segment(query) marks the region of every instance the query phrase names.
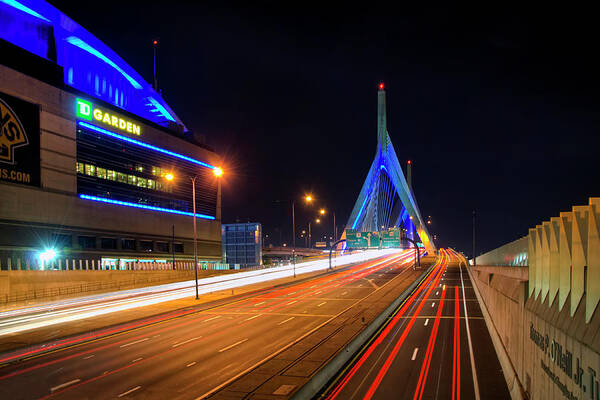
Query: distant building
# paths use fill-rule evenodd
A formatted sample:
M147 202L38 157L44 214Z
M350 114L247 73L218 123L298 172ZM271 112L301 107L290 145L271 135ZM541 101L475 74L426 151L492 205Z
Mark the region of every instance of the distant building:
M223 262L230 264L240 264L244 266L255 266L262 265L262 228L260 223L238 223L234 224L222 224L222 246Z

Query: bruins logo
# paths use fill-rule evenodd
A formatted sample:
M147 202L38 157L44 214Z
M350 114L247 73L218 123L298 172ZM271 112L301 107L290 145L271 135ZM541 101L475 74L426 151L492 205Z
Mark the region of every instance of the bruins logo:
M25 131L19 119L12 109L0 98L0 162L15 164L14 154L14 150L19 147L24 146L28 144L28 139Z

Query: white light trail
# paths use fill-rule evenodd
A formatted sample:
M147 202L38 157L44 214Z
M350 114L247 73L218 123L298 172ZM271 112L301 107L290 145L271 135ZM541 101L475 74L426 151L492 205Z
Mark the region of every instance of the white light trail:
M50 303L44 305L0 312L0 336L16 333L62 323L85 319L107 314L184 298L195 295L195 281L186 281L176 283L91 296ZM293 276L293 265L242 272L199 279L199 294L205 294ZM404 253L396 249L385 249L381 250L372 250L339 256L332 260L332 267L344 266L394 254L399 255ZM329 259L321 259L296 264L296 273L300 274L324 270L329 267Z

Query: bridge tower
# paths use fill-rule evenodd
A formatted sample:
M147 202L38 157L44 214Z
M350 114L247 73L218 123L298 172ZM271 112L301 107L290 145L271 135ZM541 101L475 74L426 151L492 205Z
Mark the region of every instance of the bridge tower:
M399 162L387 130L386 90L383 83L380 83L378 93L377 118L377 143L376 154L346 226L346 229L362 231L380 231L395 227L406 229L407 236L411 237L414 231L427 250L434 251L435 247L427 230L425 222L422 218L412 191L411 185L408 184Z

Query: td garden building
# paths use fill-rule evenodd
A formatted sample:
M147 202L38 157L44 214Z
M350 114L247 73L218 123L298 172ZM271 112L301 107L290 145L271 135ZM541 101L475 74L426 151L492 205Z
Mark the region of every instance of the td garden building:
M193 198L191 177L195 177L195 203L198 254L200 260L219 260L221 252L220 205L220 158L196 135L189 131L156 91L143 78L102 42L54 7L44 1L20 0L0 3L0 265L3 270L39 266L40 255L79 267L81 260L105 268L119 268L129 261L163 262L175 258L180 261L193 260Z

